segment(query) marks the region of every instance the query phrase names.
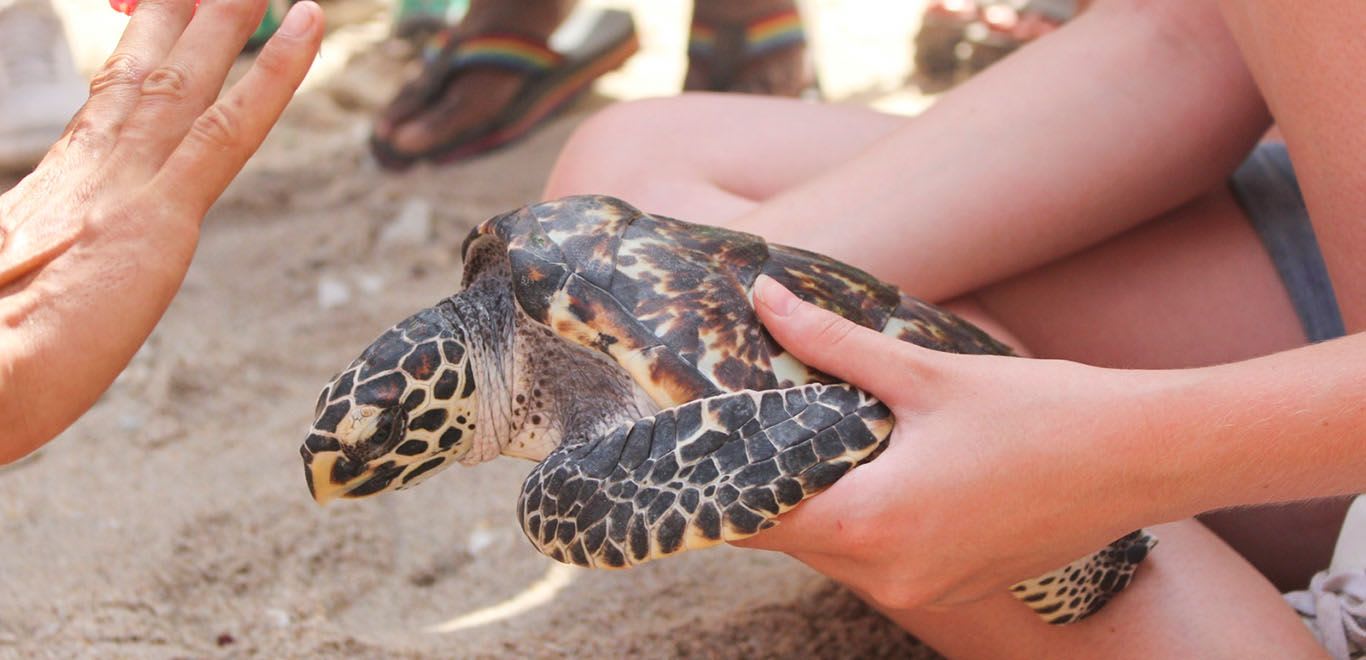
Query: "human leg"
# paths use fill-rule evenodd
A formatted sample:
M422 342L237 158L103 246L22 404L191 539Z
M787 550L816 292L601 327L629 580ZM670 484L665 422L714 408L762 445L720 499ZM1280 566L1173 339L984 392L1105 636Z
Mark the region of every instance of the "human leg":
M585 121L566 144L549 178L544 195L548 200L573 194L611 194L650 212L710 224L723 224L782 191L793 187L851 158L910 120L854 106L807 104L763 97L713 94L685 94L677 98L645 100L613 105Z
M1313 657L1319 650L1294 611L1284 605L1275 589L1214 535L1192 520L1153 527L1160 541L1132 584L1100 612L1081 622L1062 627L1040 625L1036 615L1004 593L971 604L942 611L882 609L883 613L943 654L951 658L1206 657Z
M660 185L678 151L702 152L749 165L739 186L756 171L788 167L791 143L840 155L813 161L832 164L757 205L725 204L731 213L710 215L717 205L683 216L700 222L724 222L784 244L816 250L859 265L886 280L912 282L911 293L934 300L947 299L1044 264L1122 232L1197 196L1224 177L1264 129L1265 113L1250 102L1253 92L1217 23L1218 12L1199 4L1190 12L1149 12L1141 2L1122 0L1087 13L994 70L960 87L913 120L890 118L902 124L851 150L827 113L845 114L845 109L820 106L800 109L808 121L785 123L785 106L727 106L732 112L718 113L717 126L735 126L736 141L715 142L710 126L648 120L616 127L599 120L593 141L575 141L556 172L585 168L605 174L599 181L584 176L572 192L611 192L604 182L630 181L630 201L653 211L684 215L649 201L655 197L733 201L757 197L710 173L684 172L693 187ZM754 153L759 143L742 134L781 125L786 133L776 145ZM1023 125L1056 127L1060 130L1019 132ZM1120 82L1120 88L1091 84L1096 78ZM1059 108L1091 108L1092 113L1059 113ZM679 106L657 101L660 116ZM568 192L552 180L550 196ZM741 195L708 195L710 187ZM915 236L913 241L890 240L902 234ZM1097 57L1077 58L1077 52L1095 52ZM1184 44L1172 51L1154 45ZM1218 95L1219 104L1198 100ZM737 207L745 216L731 221ZM1173 78L1172 66L1185 73Z
M1245 358L1303 343L1287 296L1256 235L1226 189L1221 188L1120 237L1021 276L982 289L975 297L993 317L1041 355L1121 367L1170 368ZM855 156L910 120L853 108L805 105L761 98L686 95L676 99L643 101L615 106L586 121L566 145L545 189L546 198L585 193L617 195L648 211L704 223L723 224L758 204ZM820 131L807 139L793 139L802 131ZM767 113L768 121L751 120Z
M1039 357L1058 358L1117 368L1183 368L1237 360L1295 347L1305 342L1288 296L1257 236L1227 191L1221 189L1105 243L1028 273L981 289L973 297L993 319L1005 326Z

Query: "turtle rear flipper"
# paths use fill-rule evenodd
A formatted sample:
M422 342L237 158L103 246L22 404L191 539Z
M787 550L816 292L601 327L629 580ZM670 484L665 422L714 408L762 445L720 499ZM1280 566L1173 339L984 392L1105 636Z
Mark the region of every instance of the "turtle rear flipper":
M538 464L525 481L517 509L525 533L541 552L562 562L593 567L627 567L678 552L746 538L775 524L773 518L834 483L843 474L882 447L892 427L890 412L877 400L851 386L814 384L781 390L734 392L689 402L622 426L603 436L579 445L567 443Z
M1124 536L1100 551L1042 576L1016 584L1011 589L1012 593L1048 622L1054 624L1065 624L1080 620L1098 611L1113 597L1127 586L1138 566L1156 544L1156 539L1141 529Z

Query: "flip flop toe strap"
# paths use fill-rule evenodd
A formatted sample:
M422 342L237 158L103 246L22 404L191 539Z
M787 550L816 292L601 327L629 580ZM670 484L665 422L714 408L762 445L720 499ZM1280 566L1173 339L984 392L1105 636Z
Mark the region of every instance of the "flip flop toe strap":
M740 36L743 40L742 54L748 59L758 58L789 47L804 44L806 40L799 12L794 8L759 17L738 27L743 28ZM716 50L720 34L724 29L703 21L694 20L690 28L688 51L690 56L708 59Z
M540 74L554 69L562 64L564 57L546 46L544 40L513 33L497 33L461 38L444 32L428 42L423 55L430 61L439 61L444 69L449 72L470 68L495 68L530 74Z
M452 64L457 67L486 66L509 69L526 73L542 73L558 67L563 62L563 56L549 49L544 42L514 34L489 34L462 40L454 50Z
M745 31L746 53L751 58L761 57L770 53L796 45L805 43L805 37L799 13L795 8L764 17L748 24Z

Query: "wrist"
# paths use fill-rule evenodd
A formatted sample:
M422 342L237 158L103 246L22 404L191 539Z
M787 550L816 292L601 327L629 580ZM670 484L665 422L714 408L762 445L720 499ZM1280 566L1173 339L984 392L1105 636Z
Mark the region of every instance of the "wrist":
M1295 358L1309 348L1247 361L1196 369L1130 372L1144 385L1136 389L1142 431L1129 434L1124 464L1135 466L1136 478L1132 482L1134 496L1149 498L1149 513L1155 521L1171 521L1226 507L1265 504L1358 492L1362 486L1353 448L1356 424L1348 404L1358 387L1350 366L1309 365ZM1336 370L1349 374L1340 380Z
M1092 448L1100 454L1099 461L1108 467L1105 478L1114 485L1116 501L1128 512L1140 518L1134 522L1143 526L1187 518L1216 506L1208 504L1209 492L1202 486L1208 483L1208 463L1198 451L1192 451L1191 419L1201 404L1192 394L1200 390L1205 377L1199 370L1103 370L1113 379L1113 386L1104 390L1109 401L1103 404L1115 418L1104 422L1104 428L1114 429L1114 437L1103 437L1100 446Z

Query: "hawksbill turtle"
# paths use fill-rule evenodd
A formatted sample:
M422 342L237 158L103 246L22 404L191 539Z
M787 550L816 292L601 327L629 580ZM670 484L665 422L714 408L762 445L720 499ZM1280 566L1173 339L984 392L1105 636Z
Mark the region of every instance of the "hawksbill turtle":
M679 552L749 537L776 523L775 518L880 453L894 423L888 408L866 393L807 367L782 350L760 324L752 307L750 288L760 273L771 276L802 298L870 328L931 349L963 353L1010 354L1010 349L970 324L845 264L812 252L767 243L758 236L646 214L613 197L580 196L533 205L484 221L464 241L463 290L389 328L324 388L317 401L314 426L301 449L308 487L318 503L409 488L456 462L472 466L504 454L537 462L522 486L517 511L524 533L539 551L562 562L591 567L628 567ZM1074 622L1096 611L1127 585L1154 540L1140 529L1081 560L1012 588L1014 594L1052 624Z

